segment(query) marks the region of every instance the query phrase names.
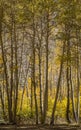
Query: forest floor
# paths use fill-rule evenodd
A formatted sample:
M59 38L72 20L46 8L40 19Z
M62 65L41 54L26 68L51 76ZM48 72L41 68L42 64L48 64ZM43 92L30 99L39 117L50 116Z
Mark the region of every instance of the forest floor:
M58 125L60 124L52 126L46 125L24 125L20 126L12 125L0 125L0 130L81 130L81 126L79 125Z

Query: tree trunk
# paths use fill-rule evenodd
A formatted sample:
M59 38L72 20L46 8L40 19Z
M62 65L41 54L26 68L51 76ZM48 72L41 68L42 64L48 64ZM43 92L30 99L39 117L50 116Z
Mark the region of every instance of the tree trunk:
M74 94L74 89L72 81L72 67L70 65L70 81L71 89L71 93L72 105L72 110L74 119L77 123L77 117L75 107Z
M46 17L47 22L46 25L47 23L46 30L46 75L45 86L44 99L44 104L43 107L44 105L43 111L43 115L42 122L44 125L46 118L46 116L48 108L48 50L49 36L49 12L47 12L47 16Z
M32 72L32 84L34 88L34 96L35 106L35 110L36 120L36 124L38 124L38 107L37 100L36 89L36 85L35 81L36 83L35 74L35 23L34 19L35 21L34 15L34 11L33 14L33 26L32 24L33 28L33 33L32 46L32 50L33 54L32 61L33 65L31 66L33 67ZM33 10L34 8L34 3L33 5Z
M59 71L59 76L57 84L57 88L56 86L57 89L54 103L52 113L50 124L51 125L53 125L54 121L54 119L56 107L58 97L60 85L62 72L63 68L63 64L64 54L65 47L65 43L64 43L62 52L62 56L60 66L60 71L59 69L60 73Z
M76 60L77 64L76 62L77 66L77 122L79 122L80 112L80 71L79 73L80 69L79 65L80 66L79 64L79 59L80 61L79 56L79 48L80 38L79 33L80 35L80 30L77 30L77 35L76 33L77 37L77 46L76 50L77 56L77 62Z
M1 87L0 85L0 96L2 108L3 113L3 117L5 120L6 116L4 105L3 97Z
M16 30L15 19L15 15L14 18L14 28L13 26L14 33L14 37L15 51L15 88L14 93L15 91L14 96L15 94L14 107L14 123L16 123L16 116L17 110L18 96L18 84L19 80L18 75L18 54L16 53L18 53L17 49L18 51L17 42Z
M66 73L67 85L67 103L66 114L66 118L69 124L70 122L70 90L69 77L69 72L68 61L67 63L67 68Z

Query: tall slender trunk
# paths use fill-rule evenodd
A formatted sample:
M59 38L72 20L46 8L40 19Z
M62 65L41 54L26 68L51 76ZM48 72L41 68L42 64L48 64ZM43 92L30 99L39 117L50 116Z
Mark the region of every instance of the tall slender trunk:
M74 94L74 89L72 81L72 67L70 65L70 81L71 89L71 93L72 105L72 110L74 119L77 123L77 117L75 107Z
M41 75L42 77L41 72L42 68L41 65L42 61L42 57L41 54L42 56L41 50L42 52L41 48L42 49L41 47L42 43L42 32L43 34L42 29L42 19L41 22L41 34L40 32L41 36L40 37L38 33L39 46L38 48L38 52L39 66L39 80L40 94L40 120L42 123L42 116L43 112L42 103L42 88L43 90L42 85L42 81L41 83L42 79Z
M66 118L69 124L70 122L70 86L69 73L68 60L67 63L67 67L66 74L67 86L67 103L66 114Z
M70 27L70 23L67 23L65 26L66 36L66 40L67 44L66 48L67 46L66 50L66 54L67 58L66 63L66 75L67 89L67 101L66 114L66 118L68 123L71 123L70 116L70 70L71 58L70 45L70 31L71 31Z
M17 55L18 51L17 42L16 30L15 19L15 15L14 17L14 26L13 24L14 28L13 26L14 33L14 37L15 51L15 92L14 90L15 94L14 109L14 123L16 123L16 116L17 110L18 96L18 84L19 80L18 75L18 53Z
M10 108L12 119L12 123L13 121L13 113L12 106L12 102L13 96L12 98L13 88L13 33L12 35L13 27L13 15L12 17L12 23L11 27L12 25L11 30L11 69L10 67L11 71L11 78L10 82L11 80L10 85Z
M46 20L47 18L47 22L46 25L47 23L46 30L46 75L45 86L44 99L44 105L42 106L44 106L43 110L43 114L42 123L45 123L47 113L48 107L48 50L49 36L49 10L47 13Z
M57 89L54 103L52 113L50 124L51 125L53 125L54 121L55 115L56 106L58 97L60 86L61 78L63 67L63 63L64 55L65 45L65 41L64 43L62 53L62 57L60 65L59 76L57 84L57 88L56 86Z
M41 45L40 45L40 49L39 49L39 86L40 86L40 113L41 113L41 118L42 118L42 85L41 85ZM41 44L41 43L40 43Z
M79 34L80 36L80 30L77 30L77 35L76 33L77 37L77 46L76 50L77 56L77 62L76 60L77 64L76 62L77 66L77 119L79 123L80 111L80 74L79 70L80 72L79 62L80 58L79 60L79 48L80 38Z
M36 124L38 124L38 110L37 101L36 90L35 77L35 48L34 44L36 43L33 43L33 75L32 80L34 88L34 94L35 106L35 110L36 120ZM34 36L34 38L35 38L35 37Z
M30 76L32 76L31 79L31 101L30 105L31 109L31 115L32 117L33 109L33 79L32 81L33 75Z
M31 66L33 67L32 72L32 84L34 88L34 94L35 108L36 122L37 125L38 123L38 107L37 100L36 89L36 85L35 81L36 83L35 74L35 34L36 36L35 31L35 20L34 11L33 14L33 26L32 24L33 33L32 46L32 50L33 54L32 61L33 65ZM34 10L34 2L33 4L33 12Z

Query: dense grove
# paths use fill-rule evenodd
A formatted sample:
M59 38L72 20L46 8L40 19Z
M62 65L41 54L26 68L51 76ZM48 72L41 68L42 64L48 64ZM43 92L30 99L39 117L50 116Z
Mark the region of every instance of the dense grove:
M47 123L51 125L55 123L79 123L81 116L81 107L80 102L81 98L80 94L81 90L81 34L81 0L1 0L0 3L0 114L0 118L4 120L3 122L6 122L12 124L43 124Z

